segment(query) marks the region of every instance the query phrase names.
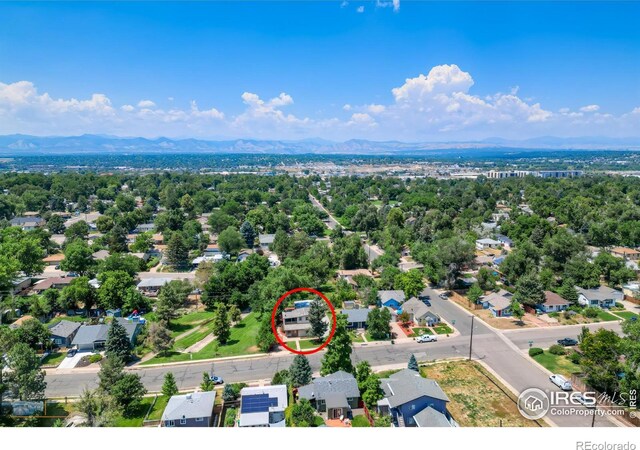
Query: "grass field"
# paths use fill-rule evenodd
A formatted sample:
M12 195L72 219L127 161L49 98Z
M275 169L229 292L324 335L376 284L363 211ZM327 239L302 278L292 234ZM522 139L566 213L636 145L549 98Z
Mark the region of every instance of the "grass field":
M184 337L178 340L174 344L174 348L182 350L186 349L196 343L207 337L213 330L214 324L213 320L211 320L204 324L200 325L200 328Z
M639 315L635 313L630 311L623 311L619 312L616 312L615 314L620 317L626 320L628 320L638 316Z
M74 322L83 322L88 319L84 318L86 317L78 316L58 316L47 322L44 324L48 327L50 327L62 321L63 320Z
M199 311L184 315L170 322L169 330L170 328L172 339L179 335L185 332L194 328L201 323L207 320L213 319L214 313L206 311Z
M580 366L570 361L566 355L554 355L546 351L544 353L533 357L534 360L550 371L554 373L560 374L570 379L572 373L580 373Z
M128 417L119 417L115 422L114 427L142 427L144 418L152 403L154 399L153 397L144 397L137 406Z
M228 341L225 345L221 345L215 340L207 345L199 351L191 354L187 353L171 352L164 356L157 356L143 363L143 365L182 361L186 361L190 359L196 360L243 355L257 353L256 338L260 325L255 315L251 313L240 323L231 328L231 333Z
M535 422L525 419L518 411L516 403L516 396L503 386L478 363L466 361L455 361L446 363L434 364L421 368L421 373L425 376L436 380L445 392L451 401L448 405L448 410L456 421L463 427L497 427L501 425L507 427L528 427L537 426Z
M159 395L152 409L149 413L148 420L160 420L166 406L168 402L169 398L163 395Z
M599 310L597 318L602 321L611 321L620 320L619 318L612 314L608 312L603 310Z
M66 404L62 402L48 401L46 404L46 415L51 417L47 418L43 418L39 419L41 427L52 427L57 420L63 420L71 413L72 409L72 404L68 403Z
M66 356L66 352L52 352L41 361L41 366L46 367L56 367L63 361Z
M362 415L356 415L353 419L351 423L352 423L352 427L369 427L371 426L366 416Z
M302 339L299 341L300 349L304 350L313 349L314 349L320 346L324 342L318 342L312 339ZM290 344L287 345L291 346Z
M448 334L453 333L453 330L448 325L444 324L440 324L433 327L433 329L436 334Z

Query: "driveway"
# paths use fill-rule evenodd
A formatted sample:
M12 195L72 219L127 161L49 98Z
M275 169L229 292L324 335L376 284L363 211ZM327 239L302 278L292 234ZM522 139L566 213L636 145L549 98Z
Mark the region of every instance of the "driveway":
M74 368L79 363L83 356L91 354L91 352L85 351L83 352L78 352L72 357L65 357L63 361L58 365L57 369L70 369Z

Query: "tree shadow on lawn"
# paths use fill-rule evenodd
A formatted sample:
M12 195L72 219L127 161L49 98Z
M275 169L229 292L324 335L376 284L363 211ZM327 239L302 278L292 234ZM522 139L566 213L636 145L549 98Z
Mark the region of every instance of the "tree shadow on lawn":
M237 328L238 329L242 328L246 328L246 324L244 323L239 323L235 325L234 324L233 328Z

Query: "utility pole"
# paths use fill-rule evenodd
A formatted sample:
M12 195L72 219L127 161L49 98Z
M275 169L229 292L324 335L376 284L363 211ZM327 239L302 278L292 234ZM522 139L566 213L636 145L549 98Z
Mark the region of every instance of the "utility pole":
M469 360L473 359L472 358L472 349L473 341L474 323L475 315L472 315L471 330L470 337L470 341Z

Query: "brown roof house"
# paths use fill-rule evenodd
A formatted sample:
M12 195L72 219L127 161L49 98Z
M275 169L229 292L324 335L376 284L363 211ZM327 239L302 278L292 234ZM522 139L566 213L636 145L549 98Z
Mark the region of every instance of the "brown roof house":
M563 311L569 308L570 302L564 299L559 295L553 292L549 291L545 291L545 301L538 307L541 311L546 313Z

